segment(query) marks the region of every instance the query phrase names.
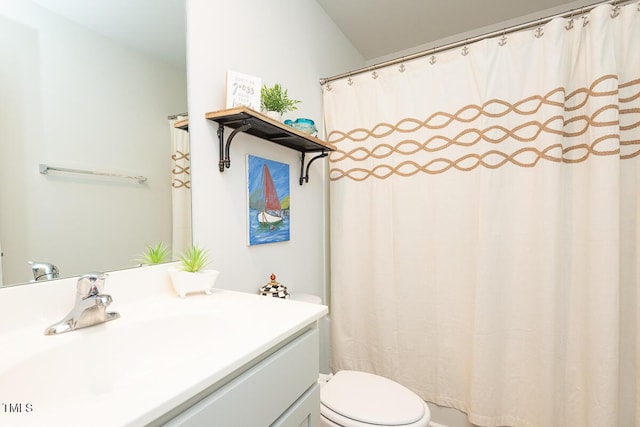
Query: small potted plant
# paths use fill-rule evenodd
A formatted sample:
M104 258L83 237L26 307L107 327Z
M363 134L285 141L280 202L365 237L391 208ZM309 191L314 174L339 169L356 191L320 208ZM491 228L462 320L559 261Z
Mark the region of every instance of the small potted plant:
M211 294L213 288L216 280L219 274L218 270L206 270L204 268L208 262L208 252L197 245L193 245L180 255L178 258L181 264L181 268L170 268L169 273L173 287L177 294L183 299L188 293L197 292L204 292L207 294Z
M170 261L170 251L168 247L162 241L153 246L149 245L146 246L147 249L146 252L142 254L138 260L142 265L153 265L162 263Z
M280 84L276 83L273 87L262 86L261 91L261 110L268 116L277 120L281 120L283 114L287 112L296 110L300 101L289 98L287 90L282 88Z

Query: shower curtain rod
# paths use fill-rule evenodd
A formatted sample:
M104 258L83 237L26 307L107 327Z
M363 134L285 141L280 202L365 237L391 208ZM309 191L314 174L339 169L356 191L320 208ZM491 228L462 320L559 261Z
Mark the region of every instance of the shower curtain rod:
M554 19L579 17L599 6L605 4L611 4L615 6L614 12L616 15L620 5L633 2L638 0L606 0L558 14L519 24L500 30L494 31L448 44L390 60L355 70L320 79L320 85L324 85L329 82L367 72L372 72L378 69L387 67L431 55L463 46L485 39L524 30L543 25Z

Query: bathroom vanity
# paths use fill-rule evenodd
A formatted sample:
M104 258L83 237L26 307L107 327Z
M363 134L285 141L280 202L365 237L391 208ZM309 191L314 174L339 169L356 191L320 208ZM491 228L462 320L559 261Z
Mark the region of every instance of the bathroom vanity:
M318 371L318 332L316 328L307 330L265 359L250 367L243 367L230 376L230 382L221 387L219 383L213 385L213 389L200 393L205 397L193 405L189 402L175 409L151 425L186 426L220 425L231 426L319 426L319 387L317 383ZM168 423L162 424L165 417L173 417Z
M105 292L113 297L112 309L120 313L120 318L106 323L47 337L43 329L66 314L73 302L76 281L68 280L4 289L0 301L0 425L23 426L59 425L126 426L200 426L204 425L237 426L317 426L319 422L318 353L319 348L317 321L328 312L325 306L216 289L213 293L178 298L171 289L165 267L143 268L111 273L106 283Z

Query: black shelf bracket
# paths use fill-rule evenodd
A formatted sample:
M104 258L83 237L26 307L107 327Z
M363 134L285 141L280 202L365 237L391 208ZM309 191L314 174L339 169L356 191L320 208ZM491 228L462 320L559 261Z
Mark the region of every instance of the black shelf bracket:
M237 128L233 130L227 139L226 144L224 142L224 125L220 123L217 131L219 142L219 150L220 154L219 167L220 172L224 172L225 168L230 168L231 161L230 156L230 146L233 139L239 132L244 132L251 128L251 124L247 120L243 120L243 124Z
M231 166L230 147L234 138L238 133L243 132L266 141L301 152L299 185L309 182L309 173L311 164L318 159L327 157L330 152L335 150L334 146L318 139L314 136L306 134L287 125L282 124L246 107L238 107L232 109L222 110L205 114L205 118L218 123L217 133L219 144L219 171L223 172ZM233 129L225 141L225 126ZM317 154L306 162L306 155L310 153Z
M301 152L301 165L300 172L299 185L303 186L303 183L309 183L309 169L311 165L315 160L329 156L326 151L322 151L322 153L312 158L307 164L305 169L305 152Z

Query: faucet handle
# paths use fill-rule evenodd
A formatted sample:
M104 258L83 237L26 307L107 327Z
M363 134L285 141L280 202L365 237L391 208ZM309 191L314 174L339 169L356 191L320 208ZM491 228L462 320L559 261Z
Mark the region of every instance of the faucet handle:
M80 298L85 298L101 294L104 287L105 281L108 276L106 273L95 272L86 274L80 277L77 282L77 296Z

